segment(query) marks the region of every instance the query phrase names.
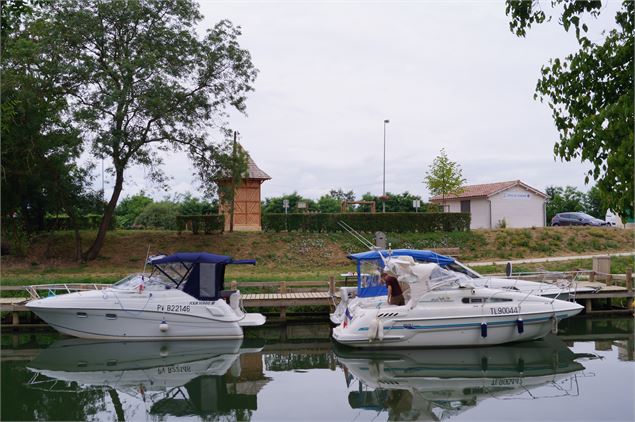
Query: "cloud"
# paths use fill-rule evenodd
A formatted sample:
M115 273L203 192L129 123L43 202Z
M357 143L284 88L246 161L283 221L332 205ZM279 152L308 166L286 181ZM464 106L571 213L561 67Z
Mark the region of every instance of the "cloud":
M386 190L397 193L405 191L428 197L422 182L426 169L442 147L462 168L470 184L520 179L540 190L549 185L571 185L582 188L587 164L553 162L553 145L559 139L547 106L532 99L541 66L552 57L561 57L577 49L575 38L555 23L535 26L524 39L510 34L504 3L468 2L359 3L317 2L201 2L201 10L205 17L200 31L225 18L242 27L241 45L249 50L260 73L247 104L248 117L231 112L230 123L241 135L241 141L257 164L273 178L263 184L263 198L294 192L316 198L334 188L381 194L383 174L383 119L390 119L386 139ZM188 162L181 153L166 158L165 170L174 178L172 191L197 191ZM141 175L136 169L125 192L146 188ZM605 9L598 25L609 26L614 12Z

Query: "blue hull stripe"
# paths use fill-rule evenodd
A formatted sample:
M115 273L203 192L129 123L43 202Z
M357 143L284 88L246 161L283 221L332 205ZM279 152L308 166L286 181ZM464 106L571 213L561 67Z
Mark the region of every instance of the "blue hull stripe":
M434 329L470 327L471 328L481 327L481 322L476 322L472 323L451 324L433 325L415 325L407 324L384 327L384 330L400 330L404 329L409 330L419 330ZM505 321L497 321L487 322L487 326L495 326L516 325L518 320L507 320ZM534 323L547 321L553 318L550 316L548 317L530 318L522 320L526 323ZM356 331L368 331L369 327L362 327ZM566 314L561 316L557 316L558 320L567 318Z

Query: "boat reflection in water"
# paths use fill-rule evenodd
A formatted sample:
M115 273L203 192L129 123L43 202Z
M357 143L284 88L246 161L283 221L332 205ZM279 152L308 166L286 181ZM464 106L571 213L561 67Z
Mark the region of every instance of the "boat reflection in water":
M585 367L574 359L596 358L595 355L575 354L557 337L549 335L544 340L490 347L442 349L408 349L384 351L360 350L337 345L335 352L345 374L347 385L352 389L353 379L358 382L357 391L349 391L349 403L352 408L356 408L388 412L389 420L439 420L451 417L476 406L479 402L488 398L507 399L532 399L568 395L577 395L577 378Z
M181 416L186 415L197 415L206 416L234 414L238 416L257 408L257 393L268 381L263 374L260 352L263 344L256 345L252 340L191 341L113 342L82 339L59 340L40 353L29 365L28 369L34 373L28 385L34 388L59 391L80 391L88 389L102 389L109 394L118 417L134 419L145 414ZM249 367L245 372L242 367L245 363ZM141 415L131 414L139 411Z

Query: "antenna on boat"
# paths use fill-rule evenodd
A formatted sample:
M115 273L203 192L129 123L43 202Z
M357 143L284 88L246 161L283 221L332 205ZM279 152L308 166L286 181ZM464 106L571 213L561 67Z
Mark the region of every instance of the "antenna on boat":
M145 274L146 268L149 257L150 248L150 244L148 244L148 247L145 262L144 260L144 265L143 269L142 278Z
M373 251L373 250L377 251L381 258L385 266L386 264L386 259L381 252L380 248L377 247L349 225L343 221L339 220L338 225L342 228L349 234L352 236L364 246L368 248L369 250Z
M373 250L377 247L365 238L358 232L342 220L338 221L338 225L357 240L364 246L371 250Z

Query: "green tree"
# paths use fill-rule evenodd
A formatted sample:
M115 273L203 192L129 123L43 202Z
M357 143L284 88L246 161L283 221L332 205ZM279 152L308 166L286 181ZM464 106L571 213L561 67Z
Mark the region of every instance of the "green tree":
M316 205L319 212L324 213L339 213L341 210L341 200L328 194L327 194L320 197Z
M66 97L70 89L59 84L57 63L44 61L40 58L48 52L47 45L31 31L27 22L34 12L32 5L37 5L44 2L11 1L2 3L2 73L1 95L2 101L1 138L1 178L3 183L1 206L3 221L14 228L8 232L9 237L23 238L17 235L22 229L29 233L45 229L45 215L50 214L67 214L76 233L76 247L82 249L78 229L78 216L90 212L103 211L102 203L98 195L91 190L90 163L82 168L77 163L83 149L83 140L78 130L70 125L66 116L68 104Z
M341 188L336 189L332 189L330 190L328 195L331 197L336 199L341 202L342 201L355 201L355 195L353 191L344 192Z
M129 229L133 227L136 218L139 216L146 206L154 202L152 198L146 196L145 192L143 191L135 195L125 197L119 204L116 209L117 225L122 228Z
M262 206L263 213L284 213L285 211L283 205L284 200L288 200L289 204L288 213L296 213L302 211L298 207L298 202L304 202L307 206L306 211L317 211L318 208L314 200L304 198L296 192L291 193L293 194L286 194L280 197L266 198Z
M550 222L554 215L561 212L569 212L586 211L586 195L573 186L562 187L550 186L546 188L545 192L549 197L546 207L547 221Z
M148 204L134 221L134 225L144 228L151 229L177 230L176 218L179 213L179 205L170 201L162 201Z
M248 174L248 154L237 142L237 132L234 132L234 139L232 143L225 143L225 150L221 153L217 153L216 160L219 165L219 170L214 174L207 176L201 174L201 180L207 179L206 186L212 186L215 182L219 190L219 201L224 208L229 210L229 232L233 232L234 224L234 216L235 198L239 187Z
M458 164L450 160L447 156L444 149L441 149L440 154L434 159L427 172L424 181L431 195L442 195L442 205L445 206L446 198L450 195L459 195L463 190L463 186L466 181L462 176L462 170Z
M88 259L97 257L105 239L106 232L123 188L126 171L132 165L147 166L154 181L162 182L161 157L169 149L187 151L202 172L214 173L218 166L216 159L217 147L208 141L207 128L223 126L228 106L244 112L246 97L257 74L248 52L238 45L239 29L226 20L219 22L202 37L198 36L196 25L202 18L196 3L190 0L164 1L157 0L99 1L60 0L52 3L51 10L38 16L38 36L47 41L47 53L41 57L42 62L55 62L61 70L57 75L63 85L76 88L70 94L74 121L91 139L92 154L98 158L108 157L113 163L114 186L95 240L84 256Z
M182 196L178 202L179 208L179 214L184 215L203 215L218 214L218 200L210 201L192 196L192 193L187 192Z
M603 194L597 186L593 186L587 193L585 197L585 212L595 217L603 220L605 219L608 206Z
M593 179L606 202L606 206L623 215L633 210L634 190L633 170L635 166L633 150L634 140L634 91L633 86L635 1L624 1L615 17L616 27L594 40L588 38L587 16L597 17L603 9L602 1L551 0L552 9L563 10L559 20L566 32L573 28L580 47L578 51L565 57L552 59L542 69L534 97L548 103L556 126L561 137L554 147L554 154L566 161L577 160L588 161L592 166L585 178L585 183ZM506 12L510 19L510 30L519 36L525 36L527 29L548 19L540 2L528 0L522 1L506 0Z

